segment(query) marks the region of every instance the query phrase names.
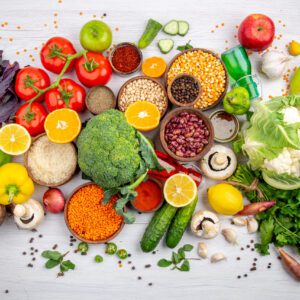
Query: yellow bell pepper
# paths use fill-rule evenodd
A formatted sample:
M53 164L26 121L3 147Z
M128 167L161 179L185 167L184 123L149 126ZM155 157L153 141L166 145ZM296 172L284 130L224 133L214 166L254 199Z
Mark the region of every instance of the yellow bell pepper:
M23 165L16 163L8 163L0 167L0 204L4 205L8 205L12 203L16 204L20 204L28 200L32 195L34 191L34 186L33 182L29 176L27 170Z

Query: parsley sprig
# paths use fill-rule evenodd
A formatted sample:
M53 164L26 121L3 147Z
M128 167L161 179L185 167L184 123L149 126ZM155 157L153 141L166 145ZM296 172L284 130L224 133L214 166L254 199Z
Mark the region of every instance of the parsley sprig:
M187 244L182 247L178 249L178 252L172 252L172 255L171 260L164 259L160 259L157 264L159 267L163 267L163 268L167 267L172 266L172 270L177 270L181 271L186 272L190 270L190 265L189 260L201 260L197 258L187 258L186 256L186 252L189 252L193 250L193 246L189 244Z

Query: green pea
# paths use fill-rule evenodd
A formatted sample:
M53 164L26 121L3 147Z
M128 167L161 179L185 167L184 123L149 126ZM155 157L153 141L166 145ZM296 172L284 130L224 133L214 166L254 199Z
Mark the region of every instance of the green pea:
M126 250L125 249L121 249L117 251L117 256L121 259L126 259L128 256L128 254Z
M103 262L103 257L100 255L96 255L95 257L95 261L96 263L100 263Z
M108 243L106 247L106 251L105 252L110 255L112 255L116 253L117 251L117 245L114 243Z
M77 250L82 253L87 253L89 248L88 244L86 242L82 242L78 244L78 246Z

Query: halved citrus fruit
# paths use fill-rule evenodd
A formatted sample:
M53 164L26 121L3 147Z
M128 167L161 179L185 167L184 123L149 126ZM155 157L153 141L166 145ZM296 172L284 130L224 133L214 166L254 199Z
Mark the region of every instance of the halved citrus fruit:
M166 63L164 59L160 57L157 57L153 56L155 57L151 57L144 60L142 67L142 71L146 76L153 77L157 78L162 76L166 70Z
M165 199L169 204L175 207L181 207L185 206L189 204L194 200L197 195L197 187L195 181L189 176L183 173L178 173L168 178L164 185L164 191L163 189Z
M160 118L160 114L159 110L156 105L150 102L146 101L138 101L129 105L125 112L125 116L127 120L127 122L135 128L142 131L149 131L155 128L159 125Z
M0 133L0 149L5 153L11 155L20 155L26 152L29 148L31 144L31 137L27 130L23 127L21 125L15 124L8 124L1 128Z
M50 141L61 144L68 143L72 141L79 135L81 128L81 121L79 116L77 112L73 110L66 108L55 110L49 114L46 118L44 125L45 130L48 137Z

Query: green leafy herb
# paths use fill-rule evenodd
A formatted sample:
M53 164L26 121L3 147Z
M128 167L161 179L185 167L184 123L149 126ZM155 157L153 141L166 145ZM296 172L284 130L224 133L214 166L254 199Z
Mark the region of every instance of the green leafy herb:
M45 266L47 269L51 269L57 267L55 266L59 266L60 268L60 274L68 271L69 270L74 270L76 265L69 260L64 260L64 258L69 252L64 253L66 254L61 254L60 252L56 251L47 250L42 252L41 256L47 259L48 259L45 264Z
M192 41L188 41L185 45L178 46L177 49L179 51L183 51L188 50L194 48L190 43Z
M274 242L275 246L282 247L286 245L295 246L300 253L300 189L292 190L284 190L276 189L267 184L263 179L261 173L257 171L253 172L247 165L239 165L237 168L235 173L229 179L230 182L241 184L246 196L250 202L255 202L272 200L276 200L276 205L264 212L257 214L256 217L260 224L260 229L259 227L261 243L255 245L257 251L263 255L269 255L269 244Z
M178 252L172 252L172 256L171 260L164 259L160 259L157 264L158 266L163 268L167 267L172 266L172 270L176 269L180 271L186 272L190 270L190 267L189 260L201 260L197 258L186 258L186 256L185 252L189 252L193 249L193 245L187 244L182 247L178 249Z

